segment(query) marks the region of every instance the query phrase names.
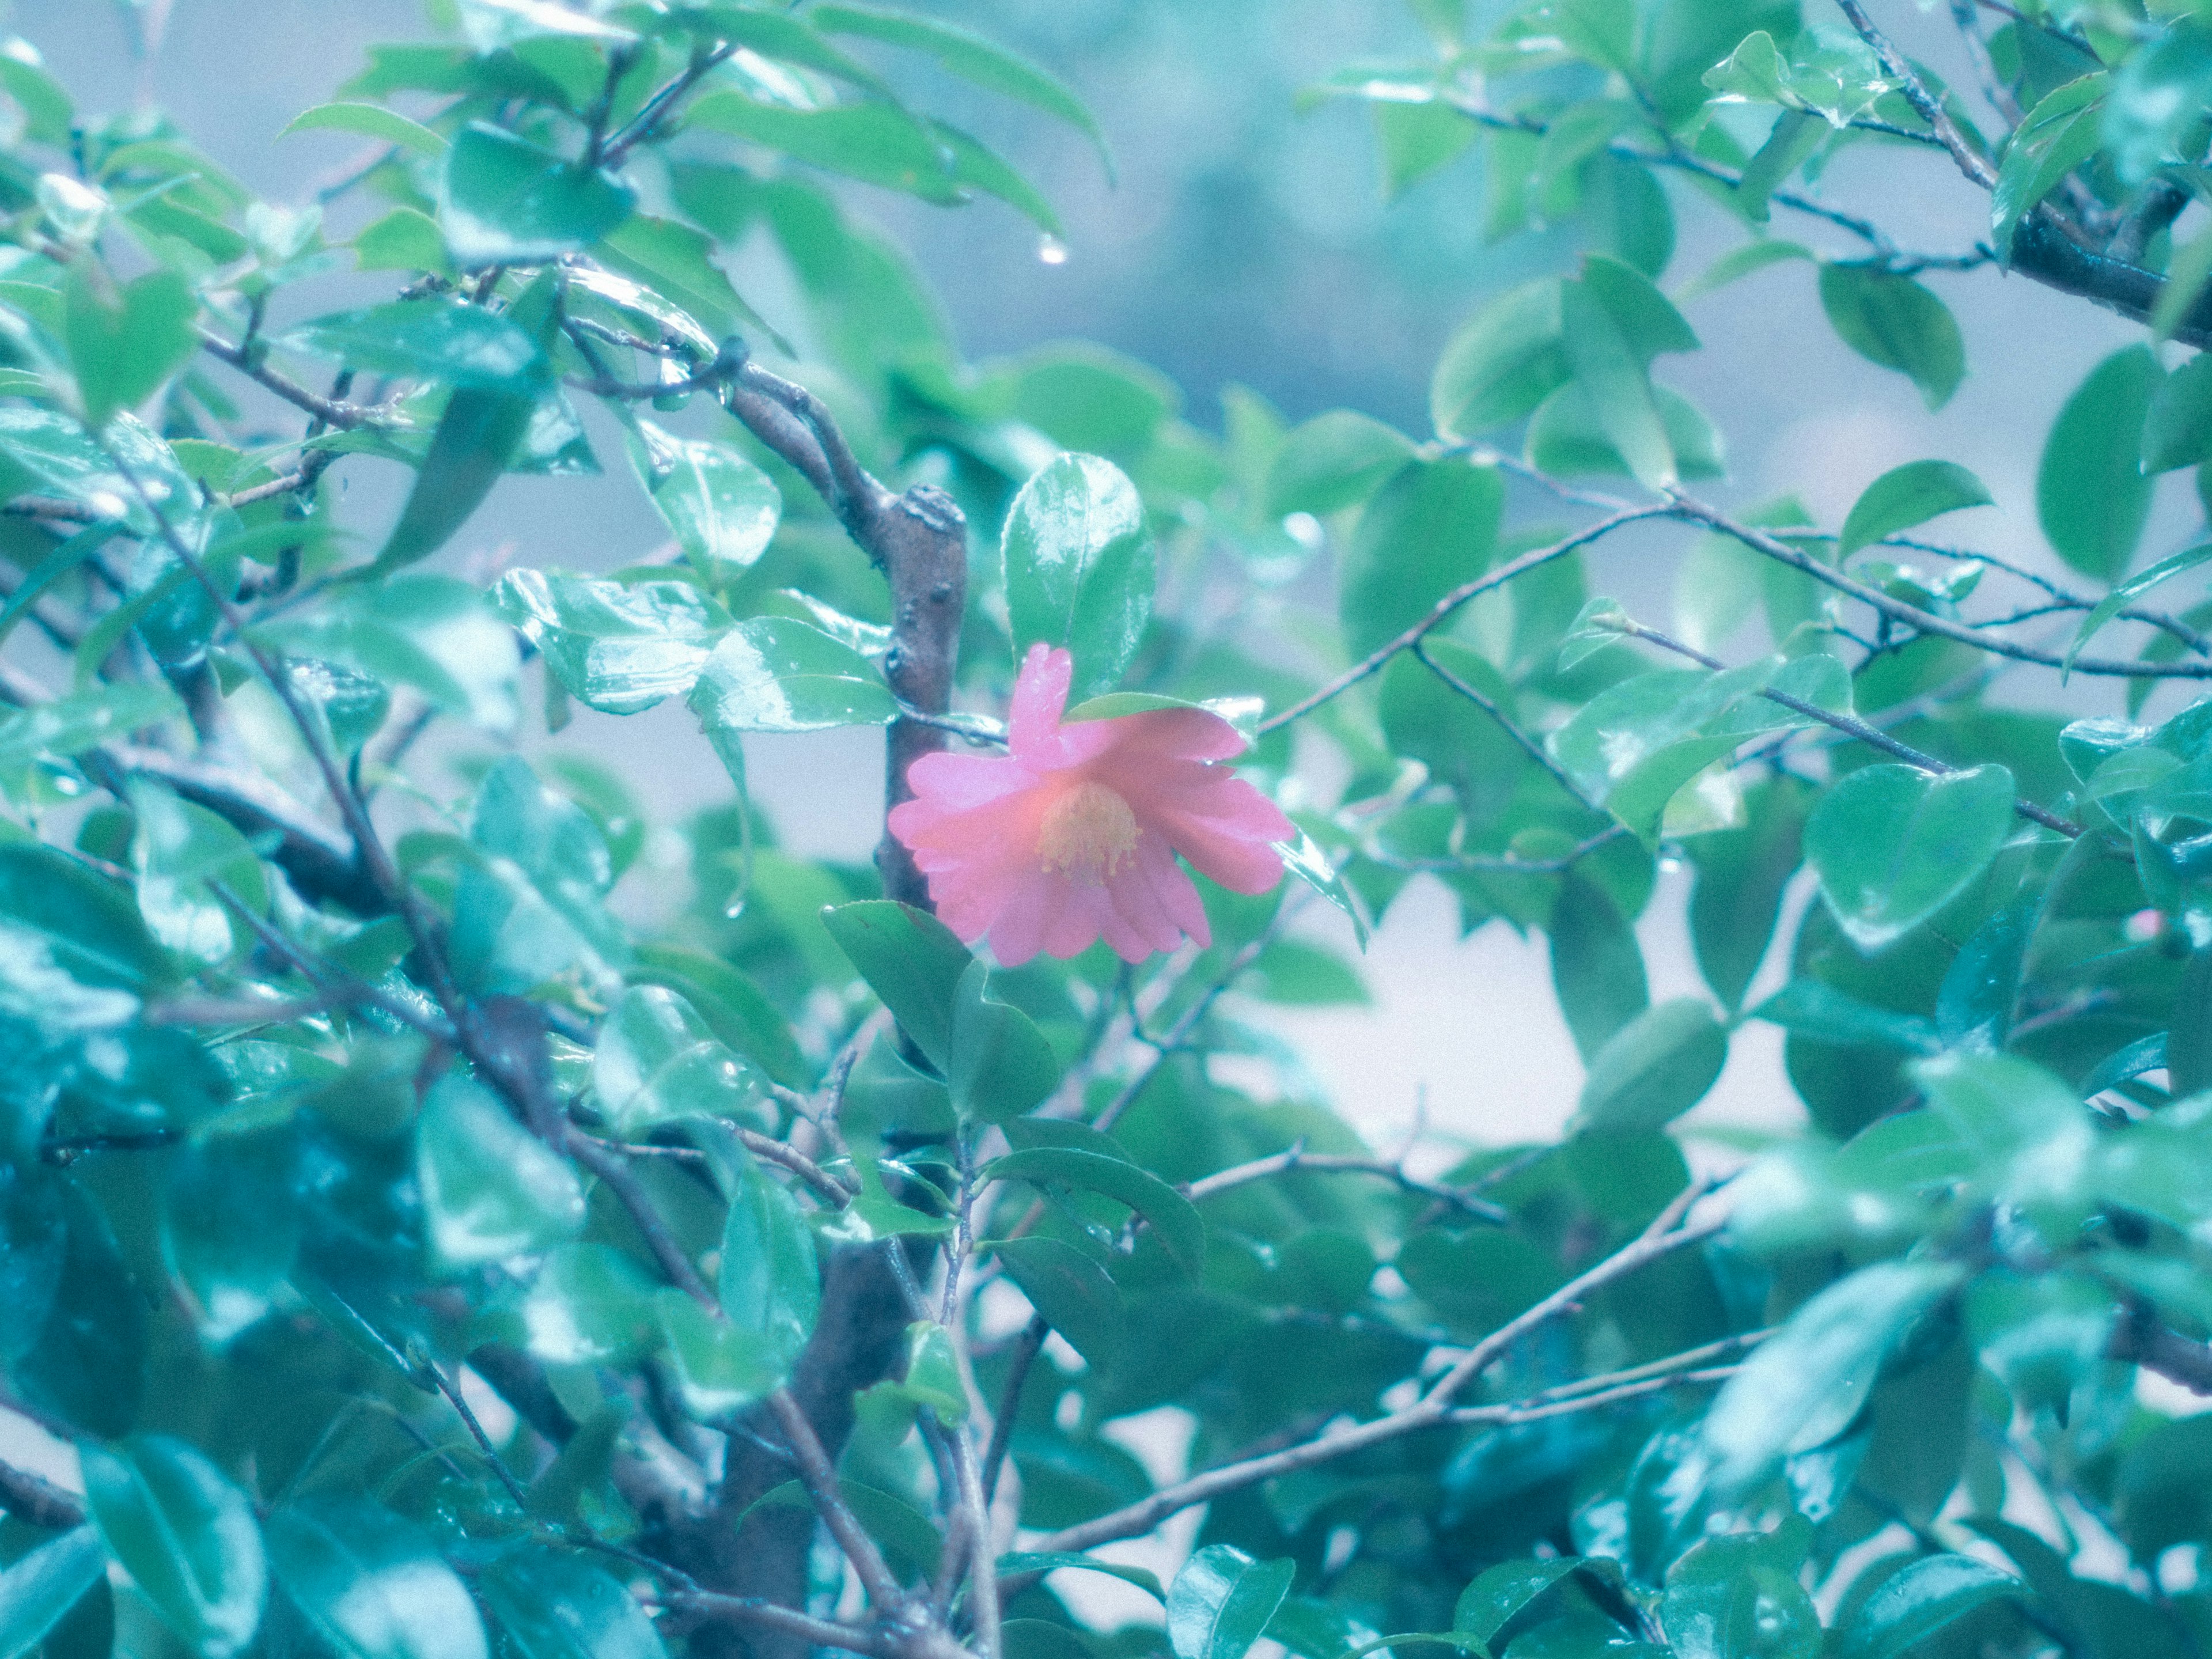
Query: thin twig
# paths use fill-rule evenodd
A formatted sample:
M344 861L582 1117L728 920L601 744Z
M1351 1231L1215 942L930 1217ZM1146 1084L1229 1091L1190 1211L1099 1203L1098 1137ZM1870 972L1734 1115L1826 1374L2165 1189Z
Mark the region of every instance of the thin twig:
M1277 1153L1226 1169L1188 1183L1182 1190L1194 1204L1254 1182L1294 1172L1365 1174L1392 1181L1407 1192L1431 1197L1493 1224L1504 1224L1510 1218L1501 1206L1473 1196L1463 1188L1413 1176L1401 1162L1347 1155L1319 1154L1305 1152L1302 1142Z

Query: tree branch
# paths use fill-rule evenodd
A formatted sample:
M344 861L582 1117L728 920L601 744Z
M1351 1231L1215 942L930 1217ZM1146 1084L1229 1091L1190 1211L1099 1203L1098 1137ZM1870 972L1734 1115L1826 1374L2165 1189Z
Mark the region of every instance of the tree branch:
M54 1530L66 1530L82 1524L88 1517L80 1500L33 1473L0 1462L0 1510L36 1527Z
M1306 1152L1301 1143L1279 1152L1219 1171L1188 1183L1182 1190L1194 1203L1258 1180L1292 1172L1365 1174L1392 1181L1407 1192L1432 1198L1492 1224L1504 1225L1510 1218L1504 1210L1459 1188L1414 1176L1400 1162L1346 1155L1317 1154Z
M1141 1535L1177 1511L1268 1480L1323 1463L1416 1432L1449 1425L1455 1396L1528 1334L1578 1305L1589 1294L1674 1251L1702 1242L1720 1230L1721 1218L1682 1225L1680 1199L1644 1236L1564 1285L1474 1345L1421 1400L1378 1419L1322 1435L1279 1451L1241 1460L1200 1473L1120 1510L1049 1534L1032 1547L1041 1552L1080 1551L1112 1540ZM1697 1186L1682 1196L1692 1201L1707 1189Z

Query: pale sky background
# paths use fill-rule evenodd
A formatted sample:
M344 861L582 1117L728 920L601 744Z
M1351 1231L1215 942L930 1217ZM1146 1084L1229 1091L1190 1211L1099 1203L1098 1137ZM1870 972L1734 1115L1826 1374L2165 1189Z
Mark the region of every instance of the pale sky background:
M1076 335L1097 337L1158 365L1184 386L1189 418L1214 428L1223 383L1252 384L1296 419L1350 403L1425 434L1426 374L1455 321L1557 249L1486 250L1479 242L1480 167L1463 160L1384 209L1364 114L1349 106L1293 116L1290 93L1352 56L1410 52L1410 28L1393 0L970 0L935 9L985 27L1057 70L1091 101L1117 154L1121 177L1109 190L1086 146L1019 112L977 106L956 85L931 88L931 100L1013 154L1054 198L1069 228L1067 263L1039 262L1033 228L995 204L951 213L856 190L853 199L910 240L974 359ZM2028 562L2051 563L2033 516L2033 477L2043 436L2062 398L2101 356L2143 336L2138 326L1994 270L1929 278L1962 321L1970 376L1948 408L1930 416L1911 385L1850 355L1820 319L1808 264L1777 266L1685 308L1709 349L1663 362L1661 374L1713 414L1729 440L1732 477L1709 493L1740 504L1790 489L1832 525L1869 481L1893 465L1931 456L1964 463L1988 483L2000 505L1951 521L1958 538ZM1270 1013L1343 1106L1381 1142L1423 1102L1435 1127L1488 1142L1548 1135L1572 1112L1581 1071L1551 995L1546 947L1495 924L1462 942L1445 890L1423 879L1394 908L1362 965L1375 999L1369 1009ZM353 150L340 134L275 138L285 121L356 70L368 42L419 33L419 11L404 0L177 0L150 85L185 128L259 191L295 197ZM510 480L462 538L514 537L522 562L591 569L632 562L665 535L623 468L597 480ZM874 732L750 743L753 780L794 851L861 857L878 833L880 738ZM1862 150L1830 171L1827 195L1877 215L1905 246L1960 252L1986 229L1987 201L1930 157ZM623 722L583 712L567 736L623 766L669 818L726 797L726 781L679 702ZM13 20L79 97L130 83L120 8L91 0L21 0ZM1740 1033L1727 1074L1695 1121L1779 1125L1796 1117L1771 1027ZM1662 621L1684 532L1620 536L1593 560L1593 586ZM1641 926L1655 1000L1702 993L1681 922L1687 878L1671 874ZM1740 240L1741 232L1678 190L1680 244L1667 280L1678 285ZM2199 521L2183 473L2166 480L2142 562L2173 551ZM1886 21L1948 70L1941 21L1891 3ZM1849 253L1840 233L1778 212L1777 232ZM2020 675L2005 695L2039 698L2050 683ZM1334 917L1315 927L1350 942Z

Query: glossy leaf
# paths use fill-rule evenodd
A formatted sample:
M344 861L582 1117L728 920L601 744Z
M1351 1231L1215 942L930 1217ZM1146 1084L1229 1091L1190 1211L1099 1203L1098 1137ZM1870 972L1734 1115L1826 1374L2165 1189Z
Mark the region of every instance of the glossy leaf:
M859 652L807 623L787 617L763 617L740 623L724 637L702 668L689 698L690 705L708 731L806 732L846 726L884 724L897 716L897 703L876 665Z
M782 1185L756 1168L748 1168L731 1200L722 1240L718 1297L732 1325L761 1341L777 1363L788 1366L812 1332L821 1301L820 1275L812 1236L793 1199Z
M1137 652L1151 615L1156 573L1152 541L1136 490L1119 468L1097 456L1070 454L1051 462L1025 483L1008 513L1001 545L1009 615L1017 659L1036 641L1069 650L1076 660L1074 695L1079 698L1112 690Z
M550 376L538 342L511 317L459 302L424 299L330 314L295 326L281 338L288 349L344 364L356 369L489 391L535 395Z
M1347 648L1356 654L1369 652L1420 620L1448 592L1483 574L1494 555L1504 493L1493 469L1456 460L1414 460L1398 471L1369 501L1355 531L1340 575L1340 607Z
M448 148L447 141L430 129L380 104L338 100L312 106L291 119L277 136L281 137L305 131L336 131L374 138L419 155L434 157L441 156Z
M1514 289L1489 304L1454 336L1437 364L1431 390L1431 412L1438 434L1447 438L1476 436L1526 416L1571 377L1572 372L1563 343L1562 284L1546 278Z
M2087 642L2104 627L2147 592L2212 559L2212 541L2174 553L2118 585L2087 614L2068 646L2065 660L2069 667Z
M640 1138L658 1124L690 1116L750 1118L755 1110L760 1085L749 1066L723 1045L684 998L662 987L650 986L629 989L604 1021L593 1054L592 1078L595 1102L616 1134Z
M1909 1564L1883 1583L1843 1629L1838 1651L1847 1659L1899 1659L1959 1620L1996 1601L2020 1597L2023 1590L2019 1580L1971 1557L1938 1553Z
M1702 1434L1725 1480L1739 1483L1761 1473L1787 1451L1808 1449L1840 1431L1858 1412L1892 1349L1917 1320L1956 1288L1964 1273L1955 1263L1929 1261L1884 1262L1861 1269L1822 1291L1796 1311L1781 1331L1759 1346L1723 1388L1705 1419Z
M538 263L584 249L613 229L630 214L634 198L629 187L599 172L586 169L502 129L472 123L458 133L444 159L438 204L438 219L454 260L465 269Z
M1343 409L1318 415L1290 433L1273 459L1267 481L1267 512L1278 516L1299 512L1324 515L1362 501L1409 459L1413 446L1394 428L1356 411Z
M633 714L691 689L728 622L726 614L692 584L679 581L618 583L553 572L524 569L507 572L493 592L494 604L544 653L549 668L567 691L586 705L608 714Z
M261 1536L250 1500L192 1446L164 1436L126 1441L112 1450L87 1448L83 1458L86 1492L92 1514L110 1551L184 1644L206 1659L227 1659L246 1648L260 1621L269 1578Z
M453 1074L433 1086L424 1103L418 1130L417 1170L430 1239L437 1258L449 1268L461 1268L544 1251L578 1233L584 1219L583 1195L571 1165L529 1134L483 1084Z
M345 1659L488 1659L483 1624L466 1589L424 1533L382 1506L363 1498L308 1498L274 1512L267 1525L268 1551L276 1580L320 1638Z
M1863 951L1878 951L1917 927L1975 881L2013 832L2014 785L2010 773L1997 765L1936 777L1907 766L1884 764L1857 770L1832 787L1815 808L1805 831L1806 856L1820 880L1822 894L1839 924Z
M1189 1559L1170 1585L1166 1599L1167 1638L1175 1659L1242 1659L1259 1639L1291 1587L1295 1564L1288 1560L1261 1562L1229 1545L1217 1543L1200 1549Z
M730 582L759 559L775 532L781 509L781 495L773 481L732 447L708 440L677 438L648 422L637 422L637 444L633 453L657 510L669 525L694 568L712 585Z

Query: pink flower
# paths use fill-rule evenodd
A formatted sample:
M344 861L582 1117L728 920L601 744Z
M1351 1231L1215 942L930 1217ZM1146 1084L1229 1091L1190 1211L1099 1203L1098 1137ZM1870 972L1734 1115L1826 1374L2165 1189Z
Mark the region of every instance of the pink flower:
M1011 967L1028 961L1040 951L1069 958L1102 938L1128 962L1176 947L1186 934L1202 946L1212 942L1202 901L1176 855L1223 886L1248 895L1267 891L1282 878L1283 860L1268 844L1291 836L1293 826L1258 790L1216 763L1243 750L1246 741L1224 719L1197 708L1165 709L1062 726L1073 665L1068 652L1032 645L1018 676L1010 716L1010 753L1003 757L933 753L915 761L908 775L915 798L893 809L888 823L925 873L941 919L970 945L988 934L998 962Z

